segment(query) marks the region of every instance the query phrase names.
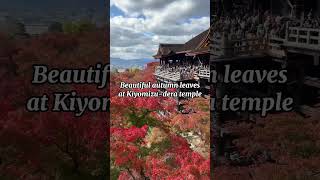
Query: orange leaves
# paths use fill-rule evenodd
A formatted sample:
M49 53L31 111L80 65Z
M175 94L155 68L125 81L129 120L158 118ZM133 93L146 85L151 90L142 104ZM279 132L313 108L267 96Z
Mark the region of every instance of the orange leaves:
M128 167L128 169L123 169L118 179L133 179L133 177L147 177L151 179L170 179L174 180L186 178L191 179L209 179L210 167L210 161L191 149L188 141L177 133L174 128L185 131L197 131L206 136L210 130L209 111L206 111L201 108L196 109L197 113L181 114L176 111L177 106L177 102L175 98L152 97L143 98L141 97L134 98L130 97L118 97L118 92L125 90L118 87L121 82L130 83L146 82L151 81L151 84L155 82L153 73L157 63L149 63L146 69L139 71L129 71L122 73L114 73L112 76L111 89L112 93L111 102L111 116L117 119L112 118L113 128L111 129L112 133L112 155L115 159L115 165L121 167ZM133 89L137 92L152 91L159 91L156 89L143 89L145 90ZM141 125L149 125L149 131L146 135L145 126ZM206 106L207 101L203 101L201 106ZM130 154L124 152L130 152L129 148L133 148Z

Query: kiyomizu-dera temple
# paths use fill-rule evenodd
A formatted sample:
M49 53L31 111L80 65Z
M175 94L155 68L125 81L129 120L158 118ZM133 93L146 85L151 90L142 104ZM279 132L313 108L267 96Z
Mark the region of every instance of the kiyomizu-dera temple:
M320 2L315 0L306 1L292 0L284 0L276 1L266 0L262 1L252 0L238 0L234 1L228 0L213 0L211 3L212 16L211 21L211 28L188 41L184 44L160 44L157 54L153 57L160 60L160 65L156 70L155 75L159 81L167 82L190 81L198 81L202 82L210 78L210 71L209 64L214 69L216 68L215 63L220 62L232 62L253 59L268 59L274 62L278 62L283 66L289 64L288 59L293 56L303 56L304 61L315 66L319 65L320 47Z
M210 30L208 29L190 40L184 44L160 44L157 54L153 56L155 59L159 59L160 63L156 70L155 75L158 80L162 82L170 82L193 81L199 81L204 80L208 81L210 74L210 68L209 64L210 54Z

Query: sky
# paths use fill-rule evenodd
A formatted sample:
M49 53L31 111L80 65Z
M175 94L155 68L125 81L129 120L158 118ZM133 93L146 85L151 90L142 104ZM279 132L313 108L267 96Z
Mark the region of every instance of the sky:
M111 40L111 58L132 59L152 59L152 57L157 51L159 43L184 43L205 30L209 28L210 20L210 0L110 0L110 18Z
M20 0L0 0L1 7L0 8L3 9L7 8L12 9L30 9L43 10L57 8L87 8L87 7L95 9L102 9L105 7L105 3L106 4L104 0L53 0L24 0L26 1Z

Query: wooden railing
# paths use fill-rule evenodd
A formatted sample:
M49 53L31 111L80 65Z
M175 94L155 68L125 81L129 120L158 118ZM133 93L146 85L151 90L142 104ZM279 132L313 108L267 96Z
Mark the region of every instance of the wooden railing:
M268 35L268 38L260 38L244 39L240 39L230 40L221 33L215 33L212 43L211 48L211 54L215 56L222 57L232 57L244 55L251 55L255 53L267 53L270 55L277 57L283 57L286 55L283 46L288 46L296 48L300 48L312 50L320 51L320 29L309 28L295 27L287 27L286 38L282 38L275 36Z
M179 81L181 80L181 76L180 72L169 72L171 71L157 69L155 73L153 74L157 77L161 78L165 80L174 81Z
M203 70L199 70L198 75L200 78L207 78L205 79L210 78L210 69L201 69Z
M320 29L309 28L297 27L289 27L288 30L286 38L288 45L299 47L302 47L310 49L320 50Z
M255 53L261 52L266 50L267 46L267 41L262 38L241 39L229 40L226 39L228 38L224 36L226 35L216 33L213 39L211 47L211 53L216 56L222 56L226 57L242 55L249 55Z
M162 68L158 67L155 72L154 75L159 78L158 79L162 80L177 81L196 80L202 79L206 79L210 78L210 69L207 69L203 68L197 71L191 72L186 72L183 74L179 72L181 70L175 70L171 71L164 69L160 69Z

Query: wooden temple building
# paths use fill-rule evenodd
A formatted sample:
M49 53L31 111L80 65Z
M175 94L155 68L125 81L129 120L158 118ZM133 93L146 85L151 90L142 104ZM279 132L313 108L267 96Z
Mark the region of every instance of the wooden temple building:
M204 83L209 89L208 82L210 75L210 68L209 64L210 54L210 30L208 29L190 40L184 44L160 44L157 54L153 57L160 60L160 66L156 70L154 74L158 81L169 83L179 82L186 81L192 82L192 81Z
M320 10L320 1L316 0L305 1L301 0L282 0L278 1L266 0L211 0L211 25L212 29L210 49L210 69L216 71L222 77L225 65L230 65L240 70L255 69L278 70L284 69L288 70L288 81L285 86L281 85L256 84L252 85L240 84L226 84L222 82L215 83L211 85L212 91L211 97L216 100L217 108L211 114L211 130L212 144L211 142L213 164L218 165L222 159L232 159L234 151L232 143L232 134L225 126L231 118L229 112L224 112L219 108L222 101L223 96L227 94L231 96L271 97L279 90L286 93L286 95L294 98L295 106L295 110L303 114L313 111L319 111L316 108L320 103L314 101L320 96L319 92L320 86L319 60L320 54L320 28L319 24ZM247 8L246 10L257 16L257 31L253 34L251 29L241 33L241 22L238 29L240 36L231 28L225 28L226 23L228 25L232 22L230 13L242 5ZM261 27L268 25L268 22L261 21L262 16L274 17L278 22L279 29L267 31ZM251 121L251 116L249 112L245 119ZM236 115L243 118L239 113L246 114L246 112L240 112ZM262 33L264 31L263 35L259 36L259 28ZM240 156L235 159L239 162ZM310 97L311 93L315 96Z
M154 74L159 82L171 82L192 81L199 82L204 89L211 89L211 98L215 100L216 108L211 114L212 159L215 165L219 165L219 158L225 158L230 159L230 155L233 151L232 143L228 130L224 128L232 113L222 111L219 107L225 94L237 96L272 97L277 90L285 92L287 96L294 97L296 111L303 113L307 111L318 111L314 107L306 104L312 101L317 97L307 97L311 94L316 94L320 92L320 73L319 68L320 60L320 0L281 0L277 1L271 0L211 0L211 22L210 29L200 34L184 44L160 44L158 51L154 58L159 59L161 63ZM225 65L230 65L238 70L280 70L284 69L288 70L288 81L286 85L252 84L254 85L240 84L210 83L210 72L215 71L219 76L223 77ZM237 10L245 7L245 15L234 18L237 14L241 14ZM235 115L243 118L242 114L248 114L245 119L251 119L250 113L240 112ZM305 93L307 89L317 93ZM247 21L251 17L253 23Z

